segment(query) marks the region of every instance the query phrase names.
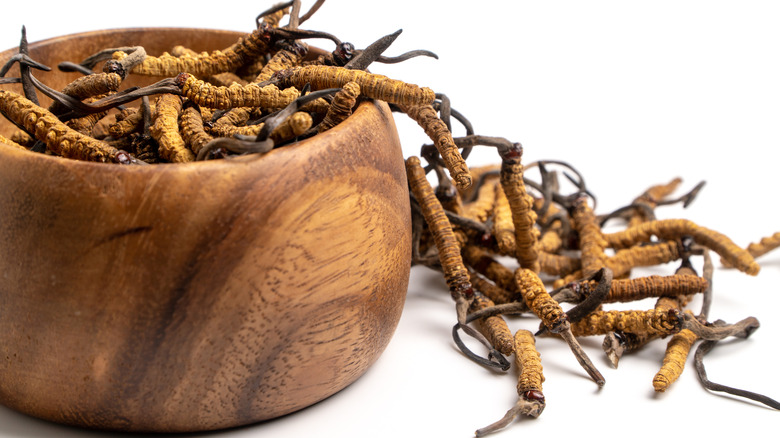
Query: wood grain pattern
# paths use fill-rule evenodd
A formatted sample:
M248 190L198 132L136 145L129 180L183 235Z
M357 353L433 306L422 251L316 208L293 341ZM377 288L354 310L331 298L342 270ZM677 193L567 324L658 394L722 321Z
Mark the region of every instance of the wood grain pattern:
M56 422L99 429L174 432L211 430L247 424L287 414L326 398L354 381L374 362L390 340L402 310L410 270L410 210L401 148L389 108L381 103L363 103L347 121L311 139L262 156L192 163L133 167L75 161L36 154L0 144L0 348L0 402L19 411ZM101 47L142 44L153 54L186 40L196 51L227 47L240 33L181 29L131 29L89 33L30 45L33 57L52 66L64 59L78 60ZM65 85L41 74L55 88ZM13 130L6 122L0 132ZM5 60L14 50L0 54Z

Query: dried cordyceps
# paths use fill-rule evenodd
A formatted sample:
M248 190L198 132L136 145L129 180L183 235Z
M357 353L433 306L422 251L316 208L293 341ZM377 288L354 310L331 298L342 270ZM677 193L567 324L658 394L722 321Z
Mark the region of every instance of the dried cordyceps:
M518 330L514 337L516 355L515 364L517 368L518 376L517 391L519 398L515 406L507 411L504 417L500 420L475 432L476 437L480 437L499 430L507 426L517 415L521 414L536 418L541 414L545 407L545 398L542 391L542 384L544 380L540 355L535 346L535 339L532 333L526 330Z
M535 338L549 331L564 338L590 376L601 385L605 382L577 341L578 336L604 335L604 349L615 367L622 354L667 337L669 342L652 386L662 392L680 376L693 345L701 340L694 364L705 387L747 397L777 408L777 402L766 397L708 382L700 358L725 336L747 337L759 324L753 317L731 325L706 321L712 288L711 273L698 276L690 267L689 257L704 254L707 267L708 248L722 256L721 263L755 276L760 270L755 258L780 246L780 232L742 249L724 235L685 219L657 219L656 207L676 202L690 203L703 184L677 199L668 198L681 183L680 177L651 187L612 214L597 216L594 194L576 169L563 162L549 160L523 165L521 144L496 137L476 135L470 121L452 108L448 97L429 88L365 71L371 61L392 62L431 52L411 52L395 58L380 55L400 32L388 35L362 51L328 34L297 29L321 4L299 17L300 1L273 7L257 18L258 28L225 49L200 54L178 45L159 57L147 56L144 47L107 48L81 64L60 64L60 69L86 73L55 94L30 73L46 67L29 58L24 35L18 55L9 62L20 64L20 78L3 78L3 83L22 83L26 95L34 96L36 87L54 100L49 112L20 95L0 89L0 112L20 128L11 140L0 136L0 141L12 147L83 160L124 163L181 162L222 157L242 153L259 153L326 131L348 119L359 100L383 100L418 123L434 144L422 146L421 159L411 155L405 162L411 197L414 262L442 272L456 304L455 342L468 357L484 365L505 370L510 366L501 355L515 354L518 402L501 420L476 432L479 437L507 426L518 414L537 417L545 407L542 369ZM502 164L468 168L466 157L475 146L495 146ZM332 54L306 57L307 48L299 38L328 37L337 45ZM166 76L159 88L119 90L129 75ZM635 275L634 268L662 266L679 259L683 266L673 275ZM456 335L460 329L479 340L489 351L487 360L469 351ZM536 335L520 328L512 337L512 314L541 321L542 329ZM657 297L652 309L628 311L607 308L614 302L630 303ZM555 165L565 166L564 176L577 187L574 194L562 194ZM703 293L705 302L698 316L686 308L694 295ZM603 224L612 219L624 219L624 229L606 231ZM452 119L466 127L466 136L452 137ZM298 105L299 100L328 88L332 93ZM121 104L131 104L114 116L104 114ZM89 135L97 122L101 127L100 140ZM433 188L426 173L432 170L439 184ZM538 166L540 180L533 179L527 170ZM152 106L144 96L159 94ZM472 321L481 327L483 335L469 326ZM103 61L102 71L90 71ZM573 307L564 312L563 301Z
M22 126L55 153L64 157L92 161L121 163L128 164L136 162L128 153L117 149L105 143L73 130L63 123L47 110L33 103L22 96L5 90L0 90L0 112L18 126Z

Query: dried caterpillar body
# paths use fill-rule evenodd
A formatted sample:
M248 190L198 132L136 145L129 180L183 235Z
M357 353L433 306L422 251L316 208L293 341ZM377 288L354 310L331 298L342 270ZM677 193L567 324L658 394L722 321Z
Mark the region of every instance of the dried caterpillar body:
M66 125L72 129L82 134L87 135L91 135L94 128L99 121L105 117L109 113L106 111L101 112L89 114L83 117L72 119L66 122Z
M496 304L505 304L514 301L514 293L507 290L481 277L478 273L470 271L470 281L474 289L479 291Z
M747 250L754 258L763 255L772 250L780 246L780 232L776 232L771 236L763 238L757 243L752 243L748 245Z
M539 247L539 251L542 252L554 253L563 247L563 242L559 234L556 230L549 230L543 233L542 233L538 241Z
M655 208L658 202L675 191L682 182L682 179L678 177L668 183L655 185L650 187L641 195L633 200L633 204L641 204L646 205L652 209ZM629 219L629 227L637 225L652 218L646 218L642 210L635 210L631 217Z
M57 155L65 157L87 161L125 163L130 163L132 159L128 153L117 149L101 141L79 133L71 129L50 112L42 108L20 95L4 90L0 90L0 112L17 125L22 127L46 144L47 148Z
M25 147L29 149L29 148L33 146L36 140L28 134L22 129L15 129L11 136L10 140Z
M473 185L466 188L457 188L462 199L469 200L474 196L474 191L486 184L489 179L496 178L501 165L488 165L471 167L469 170L471 178L476 184Z
M637 267L648 267L666 263L680 259L680 249L677 241L669 241L655 244L640 246L636 246L618 251L611 257L607 258L607 266L612 269L615 276L621 276L629 273L632 268Z
M605 382L604 378L590 360L576 339L567 315L555 299L550 296L538 274L529 269L519 268L515 272L515 280L519 291L528 307L542 320L542 324L552 333L559 334L566 342L583 368L599 386L603 386Z
M2 143L17 149L27 150L27 148L16 142L4 136L0 135L0 143Z
M301 44L292 44L290 47L277 51L271 58L262 68L252 82L258 83L270 80L273 75L280 71L292 68L300 64L308 51L308 47Z
M683 219L667 219L647 222L631 228L604 236L610 246L614 248L625 248L641 242L649 242L652 236L668 239L677 239L686 235L691 236L697 243L714 251L736 268L750 275L757 275L761 268L749 253L735 244L726 236L715 231L700 226L689 220Z
M450 131L438 115L436 111L430 103L421 103L419 104L400 104L402 110L422 127L428 137L432 140L442 159L447 169L459 188L465 188L470 186L472 182L470 172L466 164L455 143ZM361 92L368 97L373 97L367 92L361 83Z
M517 388L518 396L535 399L544 402L544 396L540 396L542 392L542 384L545 380L539 352L535 349L535 339L532 333L527 330L519 330L515 333L514 340L516 356L515 363L519 371ZM539 395L529 395L532 391L537 392Z
M538 253L538 258L540 267L540 271L550 275L559 276L568 276L565 278L581 278L581 259L574 257L570 257L565 255L553 254L540 250ZM560 280L565 284L566 280Z
M622 311L614 310L593 312L571 326L572 332L575 336L584 336L603 335L609 332L621 331L640 334L644 333L657 336L666 336L676 332L680 322L677 311L662 311L654 309L645 311Z
M522 296L529 308L540 318L547 329L554 333L558 333L565 322L568 326L568 319L566 314L560 306L550 295L547 291L542 281L534 271L524 268L519 268L515 273L515 279L518 290Z
M178 96L170 94L162 94L157 98L155 111L153 115L153 123L150 129L151 136L159 143L159 153L162 158L169 162L176 162L180 163L194 161L195 156L191 150L187 148L184 140L179 132L179 125L178 120L182 105L181 98Z
M360 70L354 70L331 66L303 66L278 72L273 78L279 81L281 87L293 86L300 89L309 82L313 90L332 88L342 88L347 82L356 82L361 88L361 94L367 97L401 105L424 105L431 104L435 98L434 92L429 88L423 87Z
M603 301L604 303L627 302L655 297L670 296L688 295L702 292L708 288L708 282L704 278L692 275L675 275L667 276L651 275L632 279L620 279L612 281L610 291Z
M532 333L526 330L518 330L513 338L515 353L515 364L518 374L517 392L519 399L513 408L508 410L502 419L475 432L476 437L481 437L499 430L509 425L517 415L521 414L536 418L541 414L545 407L545 398L542 391L542 383L544 378L540 355L535 346L535 339Z
M262 26L251 33L241 38L234 44L223 51L217 50L206 54L175 56L165 53L158 57L148 56L130 72L134 74L156 76L166 76L171 77L181 73L189 73L201 77L211 76L219 73L233 71L268 52L271 36L267 26Z
M318 132L323 132L335 126L350 116L360 94L360 87L358 83L354 82L348 82L344 87L335 94L327 112L324 118L318 126Z
M501 315L496 315L479 319L478 323L482 331L492 346L504 355L511 355L514 351L514 347L513 336L506 322ZM469 310L472 312L495 306L494 302L482 294L476 292Z
M251 136L257 136L265 125L263 124L237 126L225 123L219 124L215 124L207 131L212 135L216 137L232 137L236 135Z
M757 258L779 247L780 247L780 232L773 233L773 235L761 238L759 242L754 242L749 244L746 249L749 254L755 258ZM726 267L733 267L731 263L725 259L721 259L721 263Z
M469 279L469 275L461 257L460 250L454 235L449 221L431 186L421 165L419 158L412 156L406 160L407 176L412 194L420 205L423 215L431 233L439 253L439 257L446 281L452 294L455 299L464 298L471 299L473 292Z
M121 117L117 117L117 121L109 126L109 134L115 138L121 138L126 136L141 129L143 122L143 112L137 108L128 108L120 113Z
M668 343L663 359L661 367L654 377L652 382L655 391L662 392L669 388L673 382L680 377L685 366L686 361L691 349L698 338L694 332L684 327L683 329L673 335ZM659 298L656 304L656 309L670 309L675 308L679 310L683 309L692 298L692 294L684 294L671 298ZM675 277L682 279L699 279L695 271L684 263L677 271ZM702 291L709 287L709 283L705 281L706 285Z
M483 275L492 281L501 288L513 294L517 291L515 280L515 275L513 271L488 255L488 253L476 246L472 245L463 246L462 254L463 260L477 272Z
M276 127L270 135L270 138L274 140L275 144L279 144L299 136L303 134L311 128L313 124L312 116L308 112L300 111L295 113L285 120L285 122Z
M286 15L290 12L290 8L283 8L273 12L262 17L262 23L272 27L278 27L282 19Z
M82 76L69 83L60 91L64 94L79 100L83 100L92 97L106 94L117 91L121 85L122 79L117 73L97 73L90 75ZM66 111L66 107L58 102L54 101L49 107L49 111L56 114Z
M515 256L516 252L515 230L512 218L512 212L506 195L500 183L495 185L495 204L492 212L493 218L493 234L496 240L500 255Z
M496 190L497 182L483 183L478 189L477 196L475 200L464 205L464 216L485 223L493 210L496 200Z
M535 228L536 220L536 213L533 209L534 202L532 197L526 191L523 181L523 166L519 160L523 150L518 148L517 155L511 159L503 159L501 163L501 187L506 195L512 215L512 222L515 232L515 256L521 267L526 268L538 273L540 270L537 244L539 231Z
M649 245L639 246L619 250L613 256L606 258L606 265L612 270L615 277L621 277L629 274L632 268L637 267L647 267L667 263L679 259L680 255L679 244L675 241L668 241ZM555 281L553 285L556 288L561 287L566 284L578 280L584 276L581 271L577 271Z
M574 204L572 214L573 227L577 231L579 238L581 257L582 271L583 277L589 277L606 265L607 255L604 253L607 243L602 236L601 230L592 209L587 205L587 197L582 196L577 198Z
M187 73L181 73L176 78L176 84L181 90L182 95L196 104L203 107L218 109L224 109L246 107L283 108L300 96L300 92L292 87L281 90L273 84L261 87L256 84L249 84L245 86L234 85L228 87L214 86Z
M691 349L699 337L689 329L683 329L673 335L667 347L661 368L654 377L652 383L656 392L664 392L681 375L686 361Z
M303 134L311 128L313 124L313 117L307 112L299 111L287 118L283 123L276 127L269 136L276 145L292 139ZM252 125L246 125L238 126L226 122L221 124L215 123L210 130L211 134L218 137L232 137L236 135L253 136L258 136L264 126L263 123Z
M205 130L202 115L199 109L194 105L186 105L182 110L179 121L179 125L182 137L189 148L195 155L209 142L213 140L213 136L209 135Z
M210 134L217 136L230 137L237 133L237 128L245 125L250 118L250 110L247 108L234 108L224 112L215 122L214 120L211 127L209 130ZM255 125L251 128L257 130L254 134L255 136L260 129ZM246 133L246 135L252 135L252 134Z

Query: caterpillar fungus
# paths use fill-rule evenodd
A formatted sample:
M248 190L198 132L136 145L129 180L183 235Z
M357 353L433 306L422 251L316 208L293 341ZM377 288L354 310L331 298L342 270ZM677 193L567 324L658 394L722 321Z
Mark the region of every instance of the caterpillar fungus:
M63 123L49 111L37 105L20 95L6 90L0 90L0 112L15 124L23 128L35 136L39 140L45 143L48 148L58 155L68 158L72 158L86 161L109 162L124 164L138 163L129 153L115 148L106 143L75 131Z

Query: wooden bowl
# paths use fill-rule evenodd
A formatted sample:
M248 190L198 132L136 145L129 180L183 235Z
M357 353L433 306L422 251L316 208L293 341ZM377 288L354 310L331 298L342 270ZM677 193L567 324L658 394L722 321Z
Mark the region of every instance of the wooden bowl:
M60 423L108 430L174 432L211 430L247 424L297 411L339 391L361 376L387 345L400 317L409 277L411 240L409 199L401 149L391 114L385 103L364 102L346 122L311 139L258 156L184 164L129 166L81 162L0 146L0 403L23 413ZM100 48L142 44L151 55L183 42L198 51L228 47L241 33L199 29L122 29L70 35L29 45L32 57L52 67L65 60L78 61ZM77 75L54 72L36 76L58 89ZM0 132L7 135L15 128L4 120ZM13 49L0 54L2 63L17 51Z

